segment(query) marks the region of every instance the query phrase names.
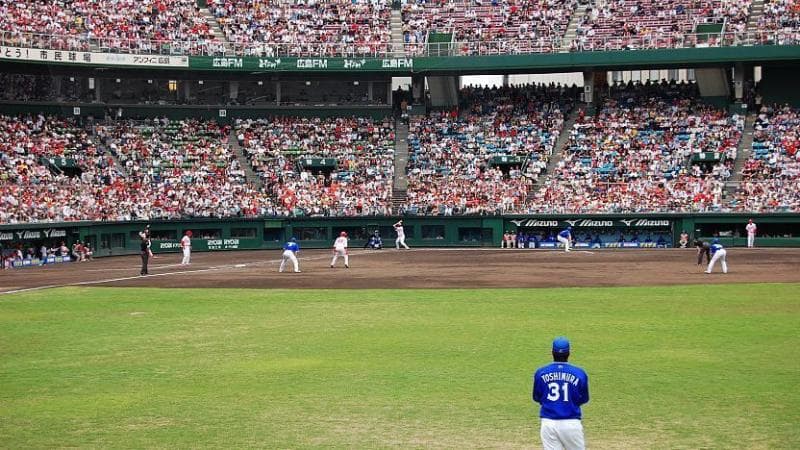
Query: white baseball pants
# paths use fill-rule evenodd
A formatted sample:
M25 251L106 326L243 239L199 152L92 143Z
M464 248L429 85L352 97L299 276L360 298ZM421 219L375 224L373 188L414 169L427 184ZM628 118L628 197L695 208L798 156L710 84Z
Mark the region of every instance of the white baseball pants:
M335 265L337 261L340 256L344 258L345 266L349 266L349 257L346 249L335 249L333 258L331 262L331 268Z
M541 425L540 434L544 450L585 450L585 445L584 434L581 421L577 419L556 420L541 418Z
M711 273L715 265L718 260L720 261L723 273L727 273L728 271L726 256L727 253L725 249L721 249L715 252L710 261L707 268L706 273Z
M189 247L185 247L184 249L183 247L183 256L181 264L186 265L190 264L191 250Z
M405 249L409 249L405 242L405 237L403 236L398 236L395 241L397 250L398 248L399 250L401 246L405 248Z
M287 261L289 261L293 264L294 272L299 272L299 267L297 258L294 252L288 250L284 250L282 257L281 263L279 268L279 272L283 272Z
M750 248L754 247L754 243L755 235L752 235L748 234L747 241L747 247Z
M566 238L561 236L557 236L558 241L564 244L565 251L570 251L570 243L569 239Z

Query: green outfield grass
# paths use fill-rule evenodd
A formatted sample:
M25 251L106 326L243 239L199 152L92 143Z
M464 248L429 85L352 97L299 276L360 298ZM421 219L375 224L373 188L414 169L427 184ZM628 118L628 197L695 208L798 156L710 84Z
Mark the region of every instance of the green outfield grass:
M67 288L0 297L0 448L82 447L238 448L245 447L298 448L518 448L539 446L537 409L530 401L531 373L548 360L551 338L563 333L572 339L573 361L589 372L592 401L583 409L589 448L800 448L800 284L765 284L761 285L571 289L447 290L190 290Z

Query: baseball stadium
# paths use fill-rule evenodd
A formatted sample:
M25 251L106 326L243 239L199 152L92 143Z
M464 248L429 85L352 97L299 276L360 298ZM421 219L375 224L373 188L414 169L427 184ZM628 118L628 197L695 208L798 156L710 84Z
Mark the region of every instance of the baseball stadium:
M243 0L0 0L0 441L0 448L567 449L800 449L800 331L800 55L800 2L793 0Z

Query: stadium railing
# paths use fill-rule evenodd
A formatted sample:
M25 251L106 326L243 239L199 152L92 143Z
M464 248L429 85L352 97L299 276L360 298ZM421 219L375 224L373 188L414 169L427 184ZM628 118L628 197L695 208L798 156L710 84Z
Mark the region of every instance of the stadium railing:
M239 43L217 40L180 41L107 38L91 38L79 35L59 35L0 31L0 46L52 50L133 54L189 56L245 56L266 58L279 57L362 57L387 58L401 56L463 56L508 55L603 51L729 47L772 45L800 45L800 30L788 31L727 32L686 34L682 33L662 33L645 36L620 37L602 36L576 38L570 46L560 36L540 43L531 40L501 39L486 42L462 41L431 43L405 43L402 49L396 49L392 43L382 42L356 44L344 43Z

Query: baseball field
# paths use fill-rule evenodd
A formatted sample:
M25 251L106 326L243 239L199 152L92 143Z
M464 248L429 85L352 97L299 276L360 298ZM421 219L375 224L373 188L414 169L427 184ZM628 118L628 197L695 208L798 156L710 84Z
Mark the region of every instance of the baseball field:
M72 274L75 281L42 290L18 279L21 274L35 279L46 269L0 274L6 292L16 285L18 292L0 296L0 448L539 448L537 411L530 398L532 371L548 361L551 338L566 334L572 342L572 361L589 372L592 401L583 410L589 448L767 448L800 448L800 391L795 387L800 369L800 280L789 277L782 283L746 283L754 270L768 272L767 250L758 257L732 251L729 277L696 275L692 253L647 252L623 254L628 259L656 259L666 271L672 258L686 258L686 284L667 285L654 274L650 285L524 288L470 288L414 289L350 289L348 284L362 285L373 269L354 254L351 271L329 269L325 258L301 260L303 274L275 274L273 264L200 272L221 263L210 255L199 255L195 273L169 268L165 257L154 264L163 276L131 278L112 271L136 266L133 258L117 258L51 269L56 279ZM607 267L614 268L614 256L499 253L504 258L530 258L529 272L548 271L555 280L582 276L581 268L608 257ZM293 280L298 289L242 289L233 274L252 271L267 280ZM455 258L443 271L458 265L480 266L480 261ZM307 289L317 277L339 289ZM199 288L148 287L168 282L184 286L195 279ZM777 251L783 258L796 259L797 252ZM397 258L426 256L412 251ZM203 286L221 277L215 288ZM560 263L538 261L561 257Z

